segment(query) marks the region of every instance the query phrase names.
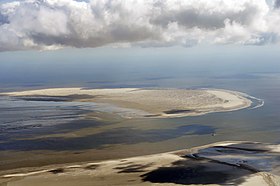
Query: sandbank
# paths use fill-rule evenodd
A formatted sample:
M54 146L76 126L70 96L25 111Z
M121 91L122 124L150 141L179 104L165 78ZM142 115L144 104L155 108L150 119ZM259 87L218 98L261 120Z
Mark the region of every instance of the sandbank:
M6 95L16 97L23 99L39 101L52 101L54 100L82 102L91 102L99 104L99 108L104 110L105 104L108 111L108 105L111 105L114 111L118 113L116 110L120 110L124 117L144 117L167 118L172 117L195 116L215 112L225 112L248 108L252 103L252 101L246 97L246 94L240 92L218 89L199 89L195 90L183 89L154 89L132 88L106 89L96 89L74 88L53 88L49 89L45 89L24 91L17 92L3 93Z
M279 177L280 173L278 157L280 152L273 149L279 149L279 145L264 144L253 142L232 141L228 142L223 142L172 152L123 159L98 162L69 165L63 165L44 168L38 171L30 172L20 172L12 174L8 174L0 176L0 185L11 186L15 185L20 186L50 185L57 186L70 186L79 185L83 186L94 185L152 185L156 184L159 185L241 185L245 186L262 185L279 185L280 181Z

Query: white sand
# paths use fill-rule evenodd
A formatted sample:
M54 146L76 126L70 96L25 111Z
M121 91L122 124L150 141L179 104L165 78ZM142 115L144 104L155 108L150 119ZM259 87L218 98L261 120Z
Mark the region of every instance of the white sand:
M233 108L239 109L243 104L243 107L245 107L252 102L248 100L248 99L242 96L242 93L232 91L222 90L207 90L207 92L214 95L219 98L223 100L227 100L228 101L219 104L219 106L224 108L227 109L235 109ZM212 106L216 106L218 105L214 105Z

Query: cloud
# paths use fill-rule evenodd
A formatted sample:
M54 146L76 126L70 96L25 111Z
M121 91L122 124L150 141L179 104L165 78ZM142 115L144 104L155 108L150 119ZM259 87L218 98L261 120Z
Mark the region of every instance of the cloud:
M90 47L97 47L109 45L116 46L122 46L163 47L176 45L189 46L203 43L210 44L253 44L258 45L270 43L277 43L280 32L275 26L280 24L280 15L279 10L270 8L267 4L265 0L190 0L186 1L182 0L93 0L86 1L67 0L27 0L23 1L13 1L0 4L0 51L21 50L28 50L32 49L41 50L48 50L66 47L75 47L79 48ZM275 7L278 7L279 1L275 1Z
M280 6L280 0L275 0L274 2L274 6L275 8L279 8Z

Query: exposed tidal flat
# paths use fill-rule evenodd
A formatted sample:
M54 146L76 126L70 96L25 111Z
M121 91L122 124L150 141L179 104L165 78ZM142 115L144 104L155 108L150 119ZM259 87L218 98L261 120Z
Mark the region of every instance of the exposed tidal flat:
M2 127L1 143L0 147L1 153L2 184L28 184L41 182L43 177L45 184L53 184L51 176L54 180L59 175L62 180L60 184L69 185L70 176L78 175L81 183L92 185L92 178L87 175L101 175L94 178L98 180L105 176L106 180L93 182L98 185L118 183L122 185L129 182L124 173L136 176L130 179L131 184L140 184L163 183L157 179L153 171L163 166L172 167L163 175L172 173L186 174L196 166L203 166L197 170L205 169L204 160L196 165L183 162L179 163L179 170L173 160L180 161L182 157L176 154L175 157L169 153L162 155L155 155L141 158L140 162L126 166L127 170L120 174L124 177L119 177L113 170L119 170L120 165L108 164L109 168L101 168L96 172L87 172L85 176L82 170L77 169L65 176L65 170L75 168L74 162L96 162L104 160L137 156L193 147L218 141L223 141L229 130L203 122L195 121L197 118L210 117L214 114L223 114L242 109L247 110L257 108L263 105L263 101L243 93L233 91L214 89L142 89L138 88L124 89L103 89L61 88L7 93L3 94L3 100L11 99L9 103L14 103L22 104L21 110L31 109L32 116L26 119L25 128L13 128L11 124L15 124L15 121L8 121L6 127ZM196 174L194 178L210 173L215 175L205 183L195 180L189 183L182 182L182 184L201 184L210 183L213 178L229 168L232 173L234 167L223 167L223 165L217 165L220 172L210 172L217 167L211 160L210 165L206 165L207 173ZM236 133L236 139L241 139L245 136L249 141L251 134L253 142L258 137L265 136L267 132L251 131L246 131L246 134L239 134L238 128L229 133ZM239 181L245 175L252 175L248 169L237 175L232 175L226 180L220 180L218 184L222 184L231 181ZM50 110L50 115L45 119L35 113L41 110L43 108L45 113ZM263 174L258 173L266 170L255 171L251 179L263 179ZM58 116L64 111L69 111L71 116L60 118ZM167 157L167 163L157 162L159 156ZM147 164L153 163L158 165L146 170ZM66 164L59 166L39 167L53 164ZM27 124L33 119L33 123L40 123L40 126ZM34 178L32 171L38 171L44 175L36 174ZM173 180L165 180L164 183L177 183ZM275 138L275 134L271 133L267 138ZM187 160L194 158L188 155ZM186 124L185 118L190 118ZM44 178L50 178L48 183ZM57 116L60 123L56 123ZM84 165L78 164L77 168ZM45 121L53 121L51 124ZM148 176L150 171L152 176ZM162 177L161 172L158 176ZM274 175L270 176L274 179Z
M250 186L263 185L276 186L280 185L279 168L279 159L280 149L279 145L264 144L253 142L240 142L222 142L173 152L157 154L146 156L89 163L45 167L38 171L20 172L1 176L0 180L0 184L5 186L20 185L24 186L47 185L69 186L82 185L86 186L95 185L151 185L155 184L160 185L237 185Z
M125 117L162 117L160 118L171 117L194 116L214 112L223 112L237 110L249 107L252 103L244 93L226 90L208 89L193 90L173 89L150 89L132 88L110 89L94 89L72 88L57 88L53 89L47 89L16 92L6 93L6 95L12 96L26 100L41 101L63 101L86 102L102 103L111 105L112 109L117 106L115 113L120 113L122 111L128 115L122 114ZM100 104L97 106L102 107Z

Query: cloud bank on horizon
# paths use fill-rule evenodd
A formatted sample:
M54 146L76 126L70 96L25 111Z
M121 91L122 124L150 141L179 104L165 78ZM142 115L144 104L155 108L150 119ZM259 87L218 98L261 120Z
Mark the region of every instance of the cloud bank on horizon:
M69 0L25 0L23 1L12 1L4 3L0 3L0 51L27 50L33 49L40 50L49 50L70 47L82 48L87 47L97 47L109 45L116 46L132 46L153 47L176 46L174 45L189 46L200 44L230 44L261 45L269 43L279 43L280 29L280 0L274 1L274 7L269 7L265 0L158 0L91 0L87 1Z

